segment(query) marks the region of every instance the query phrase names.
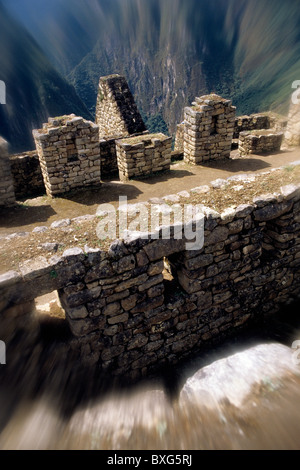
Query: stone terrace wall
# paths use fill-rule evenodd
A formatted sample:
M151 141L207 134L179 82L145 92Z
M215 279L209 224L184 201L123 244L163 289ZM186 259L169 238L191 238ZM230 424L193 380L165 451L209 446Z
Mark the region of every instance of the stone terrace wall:
M184 140L184 158L187 163L194 164L199 164L207 161L220 159L229 158L231 150L235 118L236 108L232 106L232 101L224 99L217 95L213 94L196 99L192 106L185 108L185 115L184 119L185 123Z
M10 158L12 175L13 176L15 193L18 198L21 198L45 193L45 187L42 173L38 155L36 151L35 151L12 155Z
M146 128L141 116L136 105L132 94L124 77L117 75L112 75L100 78L96 112L96 122L99 127L100 136L112 136L117 135L121 138L129 135L138 134L145 132Z
M48 123L43 125L43 129L33 131L33 134L40 161L43 176L47 194L51 196L68 192L73 189L101 184L101 168L99 138L99 129L97 125L80 117L73 115L56 118L49 118Z
M172 138L161 134L151 134L142 136L120 140L116 142L118 164L120 180L125 181L138 177L144 177L152 174L156 172L169 170L171 164Z
M8 151L8 143L4 139L0 137L0 206L9 206L15 204L15 196L13 183L13 179L11 171L11 166Z
M92 250L86 253L79 249L68 250L62 258L54 257L49 263L44 260L26 263L20 273L8 273L0 277L1 320L9 318L11 324L27 322L26 309L20 312L20 306L38 296L57 289L73 334L72 347L79 351L83 359L115 374L135 378L150 373L163 365L174 364L181 358L191 354L203 346L232 334L237 329L274 312L283 304L300 297L300 185L281 188L280 194L257 197L251 205L243 205L234 210L230 209L220 214L205 208L205 240L203 248L197 251L186 251L185 240L172 240L130 239L114 242L107 253ZM164 261L167 257L170 263L175 280L171 289L164 278ZM2 328L2 340L6 338Z

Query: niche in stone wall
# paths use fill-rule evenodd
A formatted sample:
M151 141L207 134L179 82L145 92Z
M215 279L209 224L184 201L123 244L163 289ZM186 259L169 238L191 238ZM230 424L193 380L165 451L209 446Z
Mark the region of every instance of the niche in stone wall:
M77 147L76 146L76 141L75 137L73 137L67 140L67 149L66 147L67 153L67 157L68 163L73 163L78 161L79 160Z
M210 135L213 136L217 134L217 129L218 117L217 115L213 115L212 117L211 128Z
M184 292L179 282L177 272L177 267L179 263L179 257L181 255L177 253L164 258L164 269L163 273L165 292L165 304L172 300L176 299L178 297L183 296Z

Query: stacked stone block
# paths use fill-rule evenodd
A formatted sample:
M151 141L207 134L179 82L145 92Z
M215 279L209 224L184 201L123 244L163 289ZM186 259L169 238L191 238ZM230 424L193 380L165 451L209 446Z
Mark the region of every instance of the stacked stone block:
M4 139L0 137L0 206L9 206L14 204L16 199L15 200L15 195L10 161L8 151L8 143Z
M21 153L10 156L11 168L13 177L15 193L18 198L22 198L39 194L45 193L45 187L42 173L38 155L36 151Z
M132 94L124 77L117 75L112 75L100 78L96 110L96 122L99 127L100 137L117 135L123 137L130 135L142 133L146 131L145 125L136 105Z
M97 125L80 117L73 115L56 118L49 118L48 123L44 124L43 128L39 130L34 130L33 133L39 158L47 194L51 196L65 193L77 188L100 185L101 171L99 136L99 129Z
M240 133L239 138L239 150L240 156L245 156L253 154L262 154L267 153L276 152L280 151L284 135L283 132L277 132L272 129L268 130L258 130L249 132L247 131Z
M257 130L268 129L272 129L278 131L285 129L287 123L287 119L275 113L271 112L264 113L259 113L255 114L238 116L235 120L235 125L233 138L238 139L241 132Z
M145 177L157 172L169 170L171 162L172 142L172 138L164 135L165 134L149 134L132 138L120 140L116 142L118 164L120 180L125 181L139 177Z
M226 158L230 157L235 120L235 116L236 108L232 106L232 102L214 94L196 98L192 106L185 108L185 114L184 119L185 123L184 140L184 158L187 163L196 165L204 162Z
M258 113L260 114L253 114L249 116L247 115L238 116L235 121L235 126L233 138L238 140L240 132L264 129L270 129L270 119L268 114Z

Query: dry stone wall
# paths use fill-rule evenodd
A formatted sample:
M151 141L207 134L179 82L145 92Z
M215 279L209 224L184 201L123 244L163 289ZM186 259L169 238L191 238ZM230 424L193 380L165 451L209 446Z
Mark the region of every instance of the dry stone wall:
M8 152L8 143L4 139L0 137L0 206L9 206L15 204L15 194L14 190L13 179L11 169L11 165Z
M186 251L186 240L171 236L170 240L147 238L130 238L113 242L108 252L75 249L69 250L60 258L54 257L48 262L42 259L25 263L19 273L12 272L0 277L1 319L9 318L11 324L22 323L33 298L57 289L73 336L70 346L76 349L84 360L114 374L136 378L150 373L163 365L170 365L198 350L203 346L232 334L238 329L275 312L281 306L300 296L300 186L291 185L281 189L280 193L256 197L251 204L227 210L220 214L204 207L204 247L196 251ZM171 267L173 281L166 281L165 270L166 263Z
M214 94L196 98L192 106L185 108L184 119L185 124L184 137L184 158L187 163L196 165L205 162L218 159L229 158L231 150L235 120L235 116L236 108L232 106L232 102Z
M150 134L132 138L119 140L116 143L118 164L120 180L125 181L139 177L143 177L148 176L156 172L165 171L170 169L171 162L172 142L172 138L161 134Z
M239 150L240 156L245 156L253 154L257 154L272 153L280 151L284 135L283 132L277 132L272 129L268 130L259 130L250 132L246 131L240 133L239 138Z
M287 119L275 113L271 112L267 112L265 113L259 113L255 114L238 116L235 121L235 125L233 138L238 140L240 132L259 130L266 129L272 129L277 131L281 131L286 128L287 123Z
M96 110L96 124L99 126L100 136L112 136L117 135L121 138L129 135L138 134L145 132L146 128L141 116L136 105L132 94L124 77L117 75L112 75L100 78Z
M38 155L36 151L35 151L12 155L10 158L15 193L17 198L22 198L39 194L45 193L45 187L42 173Z
M44 124L43 129L32 131L35 141L47 194L50 196L66 193L74 189L89 186L99 186L101 183L101 168L99 138L99 129L97 125L80 117L73 115L56 118L49 118L48 123Z

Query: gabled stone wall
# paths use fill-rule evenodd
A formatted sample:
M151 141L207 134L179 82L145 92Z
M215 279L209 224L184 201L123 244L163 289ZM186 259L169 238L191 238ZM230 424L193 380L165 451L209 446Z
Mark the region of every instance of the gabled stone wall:
M218 159L229 158L231 150L235 120L235 116L236 108L232 106L232 102L214 94L196 98L192 106L185 108L184 119L185 124L184 139L184 158L187 163L196 165L205 162Z
M8 143L4 139L0 137L0 206L9 206L15 204L15 196L13 180L11 169L11 165L8 152Z
M146 128L135 102L132 94L124 77L117 75L112 75L100 78L96 110L96 123L99 127L99 132L101 137L109 136L115 136L124 137L129 135L138 134L145 132Z
M80 117L73 115L56 118L49 118L48 124L44 124L43 129L33 131L36 146L40 161L43 176L47 194L51 196L62 194L70 191L74 189L90 186L99 186L101 183L101 169L99 135L99 129L97 125Z

